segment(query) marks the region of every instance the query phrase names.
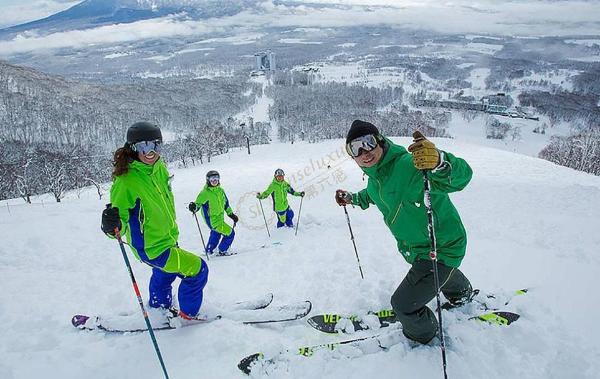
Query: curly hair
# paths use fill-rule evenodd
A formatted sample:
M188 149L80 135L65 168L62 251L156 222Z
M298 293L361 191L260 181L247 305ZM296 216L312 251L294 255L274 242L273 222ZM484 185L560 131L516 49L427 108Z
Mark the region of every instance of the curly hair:
M137 153L131 149L130 145L126 143L123 147L117 149L114 154L113 160L113 164L114 168L112 174L113 179L116 177L123 175L127 173L129 168L129 164L134 161L137 157Z

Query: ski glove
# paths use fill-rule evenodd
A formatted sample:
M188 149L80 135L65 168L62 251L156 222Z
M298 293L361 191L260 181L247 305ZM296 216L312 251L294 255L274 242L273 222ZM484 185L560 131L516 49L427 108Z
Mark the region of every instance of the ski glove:
M408 147L408 151L412 153L413 157L413 163L418 170L432 170L438 167L440 163L440 153L432 142L426 139L421 132L415 131L413 134L413 143Z
M194 213L196 212L198 208L195 202L190 202L188 206L188 208L190 212Z
M106 210L105 208L102 213L101 230L106 234L113 236L115 236L115 228L120 232L122 226L119 214L118 208L114 207L113 208L111 204L107 204Z
M230 215L228 215L230 219L231 218L234 222L235 223L237 223L239 221L239 217L235 214L233 213Z
M305 191L301 191L300 194L301 197L304 197L305 195Z
M341 206L352 205L352 193L344 190L339 189L337 190L336 191L335 199L337 203L337 204Z

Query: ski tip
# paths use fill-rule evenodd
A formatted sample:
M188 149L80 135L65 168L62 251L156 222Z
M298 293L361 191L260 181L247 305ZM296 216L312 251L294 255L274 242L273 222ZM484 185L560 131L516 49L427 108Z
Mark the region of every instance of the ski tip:
M72 325L77 328L83 328L89 318L89 316L83 315L74 315L71 320Z
M268 293L266 296L268 300L268 304L271 304L272 300L273 302L274 297L273 293Z
M309 314L311 312L312 308L312 302L308 300L305 301L306 305L306 309L305 316Z
M312 305L311 301L307 300L303 302L304 306L305 307L299 309L303 309L298 311L296 319L302 318L306 316L310 313L312 309Z
M336 334L339 332L335 328L336 322L342 317L335 314L321 314L310 317L307 321L308 324L315 329L321 332L329 334Z
M244 358L239 362L238 367L244 374L249 375L251 374L252 368L257 364L255 363L259 361L260 360L265 356L261 353L255 353Z
M490 324L496 325L505 326L509 325L516 321L520 318L520 315L512 312L498 311L494 311L496 312L491 312L477 316L475 319L486 322Z

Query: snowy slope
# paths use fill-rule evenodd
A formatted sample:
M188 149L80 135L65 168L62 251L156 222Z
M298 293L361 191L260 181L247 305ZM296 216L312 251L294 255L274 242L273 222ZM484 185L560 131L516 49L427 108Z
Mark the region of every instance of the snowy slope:
M462 268L475 287L487 290L533 288L531 293L514 301L509 308L522 314L522 319L509 328L495 328L472 322L458 322L456 314L445 313L445 325L449 341L448 370L450 378L595 378L600 367L597 319L600 310L595 279L600 271L599 247L600 179L541 160L451 140L436 140L439 146L467 159L476 173L468 188L452 196L469 233L469 251ZM219 305L273 291L276 304L305 299L313 301L313 314L327 311L354 312L389 306L389 297L408 269L376 210L349 209L365 277L361 281L343 213L333 200L333 191L339 187L357 191L365 186L358 169L341 151L341 140L313 144L255 146L250 156L241 151L215 158L212 164L185 170L174 170L174 187L182 247L200 252L200 241L195 223L186 208L203 183L206 170L220 170L222 183L242 221L233 246L240 255L209 261L210 278L205 293L205 309L217 309ZM117 244L105 238L98 229L103 205L91 192L56 204L6 207L6 203L0 203L0 280L3 295L0 304L0 378L159 378L163 377L147 334L112 335L74 330L69 319L75 313L139 312ZM272 352L279 348L334 341L338 337L319 334L301 321L271 326L249 326L223 320L215 323L156 334L172 378L243 378L236 365L240 358L258 351ZM373 375L400 378L442 378L440 350L427 346L412 350L402 343L385 352L354 359L328 359L326 354L318 354L309 360L299 358L279 367L270 378L364 378ZM285 168L289 180L296 173L295 187L314 193L305 200L298 237L288 230L277 231L272 238L284 244L262 249L258 247L268 240L253 192L266 188L276 167ZM147 287L150 269L134 261L134 271L143 289ZM292 207L298 211L298 198L292 198ZM397 139L405 145L409 139ZM304 172L300 181L297 171Z

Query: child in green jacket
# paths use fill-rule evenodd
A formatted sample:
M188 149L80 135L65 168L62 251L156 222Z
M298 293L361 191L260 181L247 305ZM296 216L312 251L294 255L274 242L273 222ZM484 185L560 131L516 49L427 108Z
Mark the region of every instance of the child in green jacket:
M266 190L261 193L257 193L257 199L264 199L270 195L271 195L273 203L273 208L278 217L277 228L280 228L284 226L293 227L293 222L294 212L289 206L287 196L289 194L302 197L306 194L304 191L300 192L296 192L289 183L284 180L285 172L281 169L276 169L274 175L274 179Z
M202 191L198 194L196 201L189 203L189 209L193 214L200 209L207 225L211 231L206 248L207 254L213 254L216 247L218 247L217 255L230 255L228 251L234 239L235 235L234 229L236 224L239 220L238 216L234 214L227 197L223 189L220 185L220 176L217 171L211 170L206 174L206 184ZM233 228L225 222L224 217L225 212L234 222Z

